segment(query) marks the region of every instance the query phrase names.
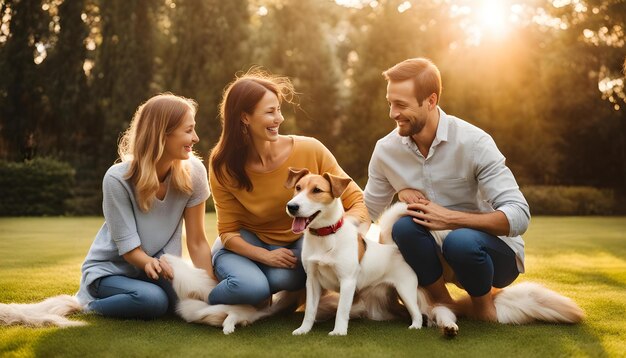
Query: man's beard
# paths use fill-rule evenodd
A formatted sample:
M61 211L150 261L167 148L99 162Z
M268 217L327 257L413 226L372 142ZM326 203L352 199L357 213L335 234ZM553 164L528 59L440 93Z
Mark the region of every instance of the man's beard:
M408 128L403 126L402 128L398 126L398 132L400 136L407 137L412 136L419 133L425 126L426 122L424 121L420 121L415 118L411 118L411 119L404 117L400 118L403 120L407 120L409 125Z

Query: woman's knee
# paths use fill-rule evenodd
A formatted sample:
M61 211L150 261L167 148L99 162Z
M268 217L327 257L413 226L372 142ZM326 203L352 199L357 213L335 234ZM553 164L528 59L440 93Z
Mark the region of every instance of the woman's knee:
M271 293L274 293L285 290L290 291L296 291L304 288L306 281L306 274L303 268L299 267L300 268L292 269L270 268L266 273Z
M132 297L137 307L137 313L139 318L146 319L152 319L160 317L167 313L169 305L169 301L166 291L155 285L150 285L152 286L143 287L139 290L133 293Z
M243 279L236 277L229 277L224 282L228 297L223 297L218 301L225 301L218 303L231 304L248 304L255 305L268 298L271 294L270 287L266 279L257 277L253 278L247 277ZM210 296L211 303L216 303L213 296Z

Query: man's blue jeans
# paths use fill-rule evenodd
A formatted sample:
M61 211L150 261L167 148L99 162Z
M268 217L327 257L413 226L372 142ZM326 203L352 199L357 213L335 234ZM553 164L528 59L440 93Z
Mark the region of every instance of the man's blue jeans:
M272 294L282 290L295 291L305 287L306 277L301 261L302 238L287 246L268 245L260 240L254 233L242 229L240 233L242 238L249 244L269 250L284 248L290 249L298 259L295 269L271 267L252 260L223 248L217 251L213 257L214 270L217 277L220 282L209 295L209 303L214 304L247 304L256 305L269 298Z
M420 286L427 286L433 283L443 275L443 269L437 253L441 250L443 256L454 272L458 281L471 296L476 297L482 296L490 292L492 286L499 288L506 287L514 281L519 274L516 261L516 255L510 247L496 236L481 231L464 228L451 231L443 242L443 247L440 249L428 229L414 222L410 216L402 218L395 223L392 230L392 236L407 263L411 266L416 273Z

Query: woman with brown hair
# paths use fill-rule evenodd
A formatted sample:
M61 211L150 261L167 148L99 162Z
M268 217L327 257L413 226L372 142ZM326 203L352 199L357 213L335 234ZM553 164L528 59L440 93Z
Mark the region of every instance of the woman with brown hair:
M306 277L300 259L302 240L301 236L292 232L292 220L286 213L286 204L292 196L292 191L284 187L289 167L307 168L314 173L328 172L336 175L347 176L328 149L316 139L300 136L279 134L279 128L284 119L280 109L283 102L290 102L294 94L293 86L286 77L274 76L254 67L244 75L235 79L225 90L220 109L222 124L221 136L210 157L209 178L217 215L217 226L219 238L213 249L213 262L217 278L221 281L208 297L211 304L261 304L267 301L273 293L283 290L294 291L304 288ZM369 219L360 188L352 182L341 198L348 215L355 217L358 221L369 224Z
M83 264L81 283L77 298L87 311L92 311L106 316L149 319L161 316L177 301L169 280L173 277L168 263L159 259L162 254L167 253L180 256L182 225L184 220L188 250L195 266L203 268L212 276L211 252L206 239L204 227L205 202L209 195L206 167L193 154L193 145L199 141L195 131L195 117L197 105L193 100L169 94L161 94L151 98L139 107L118 148L120 161L109 169L103 178L103 207L105 222L96 237Z

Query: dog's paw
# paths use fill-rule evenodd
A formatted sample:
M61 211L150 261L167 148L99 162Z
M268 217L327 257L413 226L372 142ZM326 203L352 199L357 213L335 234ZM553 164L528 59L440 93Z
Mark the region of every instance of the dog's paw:
M311 330L301 327L292 332L292 335L304 335L306 334Z
M235 330L235 326L233 325L225 325L223 328L223 333L226 335L228 335L234 332Z
M347 329L336 329L330 332L329 331L329 336L343 336L347 335Z
M456 324L452 324L442 327L441 326L442 333L445 337L452 338L456 337L458 334L458 327Z
M412 324L409 327L409 329L421 329L423 325L424 321L424 319L422 315L418 315L412 320Z

